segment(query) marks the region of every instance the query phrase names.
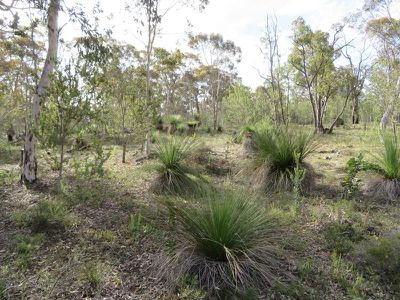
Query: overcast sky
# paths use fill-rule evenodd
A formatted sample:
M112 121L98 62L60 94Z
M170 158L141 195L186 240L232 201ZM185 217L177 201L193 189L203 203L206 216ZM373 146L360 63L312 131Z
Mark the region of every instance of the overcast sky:
M231 40L242 49L242 61L238 66L239 75L245 84L254 88L264 82L258 74L267 68L260 50L261 44L260 40L265 27L267 14L276 15L280 34L280 48L283 58L287 56L291 46L289 37L291 33L291 22L299 16L303 17L313 30L317 29L329 31L332 24L339 22L345 17L361 8L364 0L210 0L210 4L201 12L189 8L177 7L168 12L162 21L160 34L156 39L155 44L170 50L178 48L185 50L186 44L186 33L189 29L194 33L220 33L226 39ZM138 48L143 48L145 38L137 33L137 25L133 20L132 14L125 11L125 0L100 0L101 5L107 14L113 14L113 19L101 21L108 26L113 26L114 38L131 43ZM93 4L95 0L87 0L83 2L89 6ZM160 0L165 5L174 0ZM353 36L356 32L349 32Z

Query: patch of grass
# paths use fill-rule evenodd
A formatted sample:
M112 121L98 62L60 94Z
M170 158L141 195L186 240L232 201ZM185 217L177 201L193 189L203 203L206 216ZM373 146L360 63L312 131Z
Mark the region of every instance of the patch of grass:
M20 160L20 151L21 147L17 144L10 144L2 138L0 140L0 164L15 164L19 162Z
M332 222L325 227L323 233L325 240L326 248L330 250L339 254L345 254L349 252L353 249L354 242L358 241L362 239L362 235L355 227L352 223L348 222L338 223L340 222Z
M143 234L147 234L153 231L153 227L149 224L144 223L143 220L142 215L140 212L137 214L131 214L130 217L128 227L128 231L131 236L135 239L137 239Z
M5 280L1 278L0 279L0 300L6 300L7 298L7 285Z
M64 202L57 200L43 200L38 203L33 207L23 212L17 213L15 216L16 221L22 225L27 226L31 228L33 232L47 232L62 231L71 226L74 225L75 221L73 217L69 212Z
M4 170L0 170L0 186L2 186L9 185L18 181L20 175L20 171L19 168L12 168L14 169Z
M162 266L163 274L167 276L172 283L188 274L198 278L200 287L205 289L212 294L218 291L236 290L243 291L248 288L270 286L280 279L280 275L285 274L283 262L278 258L278 242L282 236L282 229L276 216L269 215L267 211L257 204L254 198L243 192L230 192L226 191L210 193L203 205L193 205L175 201L167 200L166 205L175 217L178 224L178 230L183 239L181 248L177 249L172 257L168 258Z
M27 269L31 267L32 261L32 254L39 249L44 242L45 238L43 234L37 234L33 236L17 236L17 242L15 246L15 250L17 254L17 264L20 268Z
M104 286L106 281L107 275L109 273L109 269L106 266L106 265L100 262L95 261L91 261L86 263L81 267L80 272L80 279L85 283L89 284L91 290L95 291L97 293L101 291Z
M400 233L392 234L387 236L377 237L373 237L359 244L355 251L355 257L358 262L365 270L374 272L378 274L384 282L390 282L400 287Z
M299 275L302 280L306 280L311 276L314 271L315 265L314 259L311 257L309 258L304 259L300 260L297 264L297 268L299 273Z
M346 291L349 296L353 299L366 299L371 293L373 291L378 289L375 283L368 280L359 273L356 269L353 263L350 262L341 257L340 255L334 252L331 257L331 275L333 279L337 282L342 289Z

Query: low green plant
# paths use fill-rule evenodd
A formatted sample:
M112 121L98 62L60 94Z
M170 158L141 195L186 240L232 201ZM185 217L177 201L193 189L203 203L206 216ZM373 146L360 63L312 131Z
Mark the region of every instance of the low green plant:
M272 126L263 124L256 127L254 136L255 154L255 166L263 170L261 180L266 183L267 188L282 189L288 189L292 187L290 177L297 165L303 165L304 160L309 154L313 148L311 141L311 135L304 132L284 127Z
M5 280L1 278L0 279L0 300L4 300L9 299L7 295L7 284Z
M44 200L39 202L33 207L21 213L15 215L16 220L21 224L27 226L31 228L33 232L48 232L61 231L74 224L74 219L70 214L64 202L57 200Z
M362 235L352 223L345 221L347 222L333 222L327 225L324 230L323 233L325 240L327 249L328 249L340 255L348 253L353 249L354 243L362 239Z
M352 158L347 161L345 171L346 169L346 175L341 183L344 189L343 193L342 198L346 199L350 199L352 198L358 193L360 180L356 177L359 172L365 169L363 159L364 157L362 153L359 153L357 156Z
M131 214L130 217L128 226L128 230L131 235L136 239L140 237L141 234L146 234L152 231L152 226L143 222L141 213L136 214Z
M103 178L105 175L104 163L111 157L112 151L107 151L109 152L104 151L103 147L99 140L95 140L93 143L94 152L92 156L87 156L83 159L75 159L73 162L73 168L77 177L83 178L87 179L96 176Z
M160 175L158 179L158 183L162 191L177 193L195 189L199 187L200 175L194 170L186 165L184 161L191 153L195 145L193 138L186 138L182 139L174 137L161 139L156 143L155 152L157 158L159 162L159 165L157 169Z
M310 258L303 259L298 262L297 266L300 278L304 280L307 280L314 271L315 265L314 259L310 257Z
M363 275L358 272L355 266L352 262L345 260L339 253L333 252L331 256L331 273L332 277L339 285L342 289L346 291L349 296L353 299L366 299L372 290L377 289L373 282L368 281Z
M18 266L25 269L29 268L32 264L32 256L34 252L38 250L43 243L45 238L42 234L37 234L33 236L17 236L17 242L15 246L15 248L17 255L17 262Z
M379 275L384 282L390 282L399 285L400 283L400 233L393 233L388 235L379 237L374 236L358 245L354 252L356 260L366 271L373 272Z
M181 247L176 249L173 256L168 258L162 266L162 274L175 284L177 279L182 279L186 273L199 279L199 286L212 294L221 291L231 291L238 290L243 291L249 288L265 287L279 281L280 275L284 274L284 265L278 257L278 242L283 232L276 216L271 215L257 203L254 198L243 192L210 192L203 201L204 205L194 205L167 199L166 204L176 220L178 231L182 238Z
M91 289L96 290L94 291L99 292L103 287L105 283L106 279L106 275L109 271L103 263L97 262L87 262L81 267L80 274L81 280L89 284Z

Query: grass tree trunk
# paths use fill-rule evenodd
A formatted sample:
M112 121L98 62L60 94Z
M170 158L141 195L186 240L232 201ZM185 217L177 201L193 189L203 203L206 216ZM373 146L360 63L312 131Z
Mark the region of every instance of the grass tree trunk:
M48 40L48 46L46 58L40 79L33 97L31 110L32 112L31 121L28 125L28 129L25 136L24 155L23 167L21 179L26 183L32 183L36 181L37 177L36 139L34 132L34 127L38 125L39 121L42 102L50 80L50 74L53 70L55 61L57 57L58 39L58 15L60 7L60 0L51 0L49 6L47 14Z
M126 163L126 143L127 145L125 138L123 142L122 157L122 163Z

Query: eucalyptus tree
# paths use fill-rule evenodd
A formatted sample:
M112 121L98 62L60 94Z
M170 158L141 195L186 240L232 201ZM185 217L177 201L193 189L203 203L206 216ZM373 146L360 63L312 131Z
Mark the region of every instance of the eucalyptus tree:
M129 141L130 133L134 133L140 135L143 129L143 110L145 94L145 76L143 76L143 63L140 57L140 53L136 48L131 45L120 45L115 42L112 48L112 57L110 62L106 67L105 75L106 79L103 84L107 101L108 121L116 131L123 148L122 155L122 163L126 163L126 149Z
M289 58L290 65L295 69L295 82L299 88L304 91L304 97L310 102L313 114L313 119L315 132L324 133L331 133L333 129L333 122L328 129L323 125L329 103L334 99L337 92L341 90L342 80L348 81L349 78L340 76L340 70L334 64L335 60L341 56L343 49L349 44L339 45L340 35L343 29L342 25L336 28L332 41L329 41L329 33L321 31L312 31L302 18L298 18L293 24L293 48ZM347 104L349 98L354 94L355 84L350 87L346 87L345 101L343 109L339 112L335 119L337 120L343 112Z
M208 0L177 0L179 1L172 0L168 1L156 0L127 0L128 8L131 3L139 11L139 15L134 14L134 19L138 21L144 28L146 36L145 48L146 62L146 88L145 107L144 111L145 117L145 123L147 128L145 142L145 147L144 147L146 155L149 155L150 151L150 141L151 111L150 112L152 96L151 76L152 56L153 56L154 44L162 22L163 18L165 18L168 12L176 6L189 5L193 6L195 3L199 3L199 8L202 9L208 4Z
M288 103L285 99L284 81L285 77L284 70L281 65L281 59L278 41L279 41L278 30L278 26L276 17L267 16L265 31L261 39L262 45L261 52L263 53L267 66L267 75L259 75L265 80L266 90L269 100L273 102L274 119L276 123L287 123L288 119L288 109L287 107Z
M45 60L39 80L32 99L31 114L31 119L27 126L27 130L25 134L24 154L23 163L23 170L21 180L28 183L32 183L36 181L37 177L37 169L36 146L37 146L36 137L34 133L34 127L37 127L39 124L41 108L43 103L46 91L50 83L50 75L54 68L55 61L57 60L58 40L59 30L58 19L60 8L60 0L49 0L47 7L46 6L47 11L46 15L47 19L48 36L47 41L48 46ZM44 4L41 0L39 4Z
M0 87L0 133L6 126L18 126L17 130L21 132L23 131L22 125L25 124L27 111L30 105L32 94L38 78L38 64L42 62L42 57L44 46L41 40L40 28L40 24L37 20L33 20L24 34L16 34L13 32L0 32Z
M385 78L383 82L375 82L384 86L386 91L383 95L387 95L388 103L381 120L380 125L382 129L385 129L392 115L400 97L400 20L392 18L390 15L388 16L375 19L369 21L367 27L367 31L379 46L378 50L377 67Z
M163 112L166 114L179 114L182 110L182 103L178 103L179 99L177 93L180 87L179 83L184 71L184 60L185 56L180 50L176 50L172 52L168 52L168 51L162 48L156 48L154 55L155 57L154 70L158 75L158 79L161 90Z
M231 40L224 40L220 34L210 33L212 34L199 34L197 35L189 34L189 46L196 51L200 61L200 65L197 71L199 77L203 84L205 101L211 109L212 119L212 124L214 131L217 129L219 121L219 117L221 105L221 101L233 85L237 77L236 68L235 64L240 62L241 58L241 49L235 45Z

